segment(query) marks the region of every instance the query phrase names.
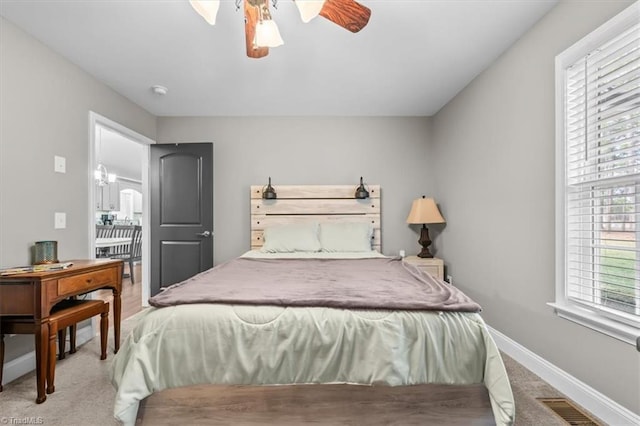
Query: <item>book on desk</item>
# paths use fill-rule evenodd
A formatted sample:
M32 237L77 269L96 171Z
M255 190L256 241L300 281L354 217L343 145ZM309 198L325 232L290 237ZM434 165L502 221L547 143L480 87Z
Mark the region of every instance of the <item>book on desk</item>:
M0 269L0 276L6 276L20 274L24 273L45 272L67 269L74 264L71 262L64 262L60 263L55 263L43 264L28 266L10 268Z

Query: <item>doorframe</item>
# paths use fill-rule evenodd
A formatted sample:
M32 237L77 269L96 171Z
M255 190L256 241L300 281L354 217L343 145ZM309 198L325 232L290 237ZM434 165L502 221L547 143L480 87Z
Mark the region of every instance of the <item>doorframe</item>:
M142 261L142 279L141 284L142 306L147 307L150 291L150 284L149 280L150 274L150 225L149 198L149 146L157 142L141 134L95 112L89 110L89 161L88 165L89 187L89 219L88 245L89 249L88 258L93 259L95 255L95 198L93 164L96 160L96 126L101 126L120 134L124 137L142 145L142 203L143 207L142 220L142 258L147 261Z

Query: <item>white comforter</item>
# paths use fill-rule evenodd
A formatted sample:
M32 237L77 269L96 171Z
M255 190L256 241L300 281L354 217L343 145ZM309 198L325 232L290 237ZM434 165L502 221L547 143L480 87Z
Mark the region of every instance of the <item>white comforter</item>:
M192 304L157 309L151 308L144 312L136 327L124 342L111 367L111 379L117 390L114 415L126 425L134 425L139 402L154 392L167 388L207 383L261 385L326 383L379 384L394 386L433 383L458 384L484 383L488 389L497 425L512 424L515 414L513 397L502 359L479 314L474 313L370 310L350 310L327 308L299 308L211 304Z

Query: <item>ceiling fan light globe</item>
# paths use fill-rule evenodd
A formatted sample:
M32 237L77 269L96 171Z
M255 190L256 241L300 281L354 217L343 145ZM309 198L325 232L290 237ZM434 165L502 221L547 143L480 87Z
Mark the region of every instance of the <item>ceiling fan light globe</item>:
M323 6L324 6L325 0L295 0L295 3L300 13L301 18L304 23L308 23L314 18L318 16Z
M211 25L215 25L216 21L216 18L220 4L220 0L189 0L191 6L195 9L197 13L205 19L205 21Z
M276 47L280 46L284 44L284 42L280 35L277 25L274 20L265 20L259 21L256 25L255 38L255 42L256 46L261 47Z

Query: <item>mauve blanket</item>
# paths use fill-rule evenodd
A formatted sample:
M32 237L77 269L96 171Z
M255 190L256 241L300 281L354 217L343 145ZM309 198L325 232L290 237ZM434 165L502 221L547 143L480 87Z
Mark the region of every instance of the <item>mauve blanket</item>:
M302 307L323 307L353 309L427 310L479 312L480 306L459 290L404 262L397 258L333 259L276 259L236 258L169 287L149 300L151 306L162 307L182 304L211 303L289 306Z

